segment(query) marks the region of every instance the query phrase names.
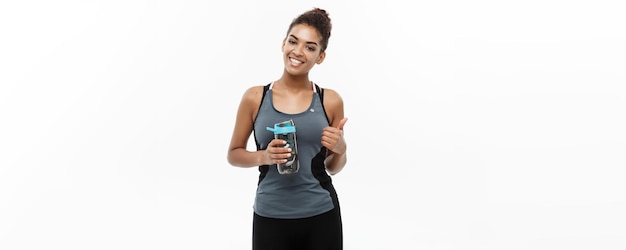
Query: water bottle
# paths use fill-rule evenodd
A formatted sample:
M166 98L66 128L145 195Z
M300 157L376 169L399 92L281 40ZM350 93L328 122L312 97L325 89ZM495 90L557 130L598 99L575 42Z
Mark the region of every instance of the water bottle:
M297 173L299 169L299 164L297 156L296 128L293 120L287 120L287 121L276 123L273 128L269 127L266 127L267 130L274 132L274 138L284 140L286 141L285 147L291 148L291 157L287 158L287 162L277 164L277 169L280 174L288 174Z

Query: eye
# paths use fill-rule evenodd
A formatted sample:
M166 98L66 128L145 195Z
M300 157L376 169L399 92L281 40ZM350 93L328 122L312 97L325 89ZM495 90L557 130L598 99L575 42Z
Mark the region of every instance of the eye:
M289 39L288 42L289 44L294 45L297 43L295 40Z
M310 51L315 51L316 49L316 47L312 46L306 46L306 48Z

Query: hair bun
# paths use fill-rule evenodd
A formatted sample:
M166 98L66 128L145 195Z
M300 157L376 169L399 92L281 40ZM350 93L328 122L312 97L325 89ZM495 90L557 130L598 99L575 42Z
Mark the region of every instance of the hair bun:
M330 19L328 14L326 10L316 7L312 9L311 12L315 13L319 13L324 15L326 18Z

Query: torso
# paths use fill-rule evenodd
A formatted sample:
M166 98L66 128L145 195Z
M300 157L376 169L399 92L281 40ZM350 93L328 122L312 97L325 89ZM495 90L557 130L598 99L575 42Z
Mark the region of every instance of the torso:
M268 127L272 127L274 123L281 122L288 119L293 119L297 128L298 152L300 163L300 171L295 174L282 175L278 173L275 166L260 166L259 183L255 200L255 212L262 216L277 218L302 218L316 215L332 209L336 204L337 198L329 176L326 172L324 162L326 155L326 150L321 144L321 132L323 128L329 125L318 95L310 91L307 98L300 97L298 103L303 103L308 100L306 107L282 109L275 104L285 104L286 99L275 101L272 89L268 91L262 102L259 97L259 114L254 123L254 134L258 149L265 149L267 145L273 138L273 134L265 129Z

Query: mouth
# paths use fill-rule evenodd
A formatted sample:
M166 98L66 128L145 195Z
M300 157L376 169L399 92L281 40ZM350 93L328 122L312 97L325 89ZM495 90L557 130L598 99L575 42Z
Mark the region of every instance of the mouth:
M290 61L293 66L297 66L302 64L305 63L301 61L293 58L291 57L289 57L289 59Z

